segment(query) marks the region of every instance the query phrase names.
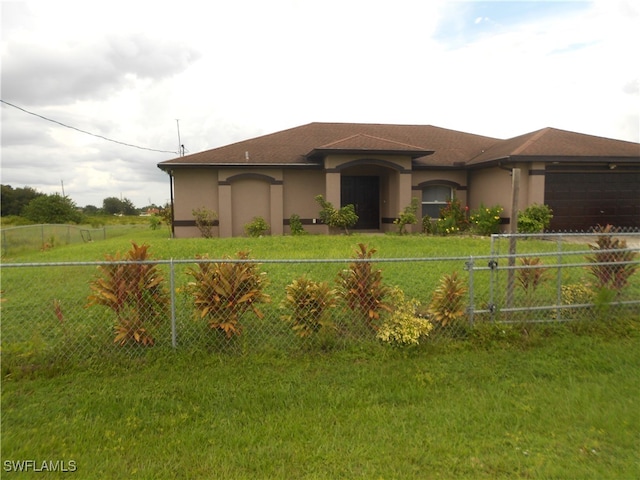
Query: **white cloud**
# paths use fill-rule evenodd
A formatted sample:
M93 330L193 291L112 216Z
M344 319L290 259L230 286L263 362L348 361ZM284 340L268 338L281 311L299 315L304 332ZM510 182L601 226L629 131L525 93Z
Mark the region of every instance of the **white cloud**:
M639 141L639 72L634 59L640 38L638 6L632 1L536 2L529 10L517 2L465 2L302 0L233 0L210 2L22 2L2 4L2 98L64 123L123 142L163 150L178 150L176 119L180 119L181 141L191 153L314 121L425 123L497 137L514 136L546 126ZM18 186L29 185L47 192L59 190L60 179L76 203L100 205L104 197L125 195L139 206L168 200L168 178L155 165L173 155L129 148L66 129L2 105L2 183Z

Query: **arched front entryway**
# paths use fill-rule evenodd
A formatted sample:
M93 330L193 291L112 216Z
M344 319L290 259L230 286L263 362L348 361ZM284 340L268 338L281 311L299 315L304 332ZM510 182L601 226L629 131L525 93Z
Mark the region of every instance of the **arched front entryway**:
M401 205L403 199L403 188L401 178L406 175L408 183L405 187L406 196L410 196L410 177L411 171L391 161L376 159L358 159L339 165L336 170L340 172L340 207L353 203L359 220L352 230L383 230L391 224L399 211L407 205Z
M350 175L341 175L341 206L353 204L358 217L358 221L353 229L380 229L380 177L371 175L366 176Z

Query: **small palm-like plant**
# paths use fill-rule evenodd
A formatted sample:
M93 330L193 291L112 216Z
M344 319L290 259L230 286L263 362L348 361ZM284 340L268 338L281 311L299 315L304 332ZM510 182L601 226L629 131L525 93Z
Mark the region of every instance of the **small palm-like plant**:
M445 326L453 324L464 315L465 311L463 302L466 289L463 284L462 280L458 278L456 271L449 275L445 275L442 277L439 285L433 293L431 302L428 308L428 312L433 320L437 322L442 326Z
M329 310L336 307L337 294L336 290L331 288L327 282L316 282L303 276L295 280L285 287L286 295L281 306L292 313L282 316L283 320L292 324L292 329L301 338L308 337L318 332L323 328L333 328L333 323L327 318Z
M132 242L132 248L123 257L119 252L112 256L105 256L109 263L99 266L101 277L95 279L90 286L93 292L88 298L88 306L102 305L111 309L116 314L115 336L114 343L124 345L131 341L147 346L153 345L155 341L151 331L167 316L169 301L168 292L163 286L164 278L153 263L144 263L151 259L148 255L149 244L139 245Z
M382 270L372 268L372 263L369 261L376 252L374 248L369 249L366 245L360 243L355 251L355 259L360 260L350 264L348 269L341 271L338 275L338 293L346 302L349 309L361 313L367 325L373 330L377 330L377 321L380 317L380 312L393 310L384 300L390 289L382 283Z
M602 234L598 238L595 245L588 245L594 254L585 258L593 264L589 268L589 272L596 278L596 287L600 289L608 289L619 293L628 283L629 279L636 271L638 267L632 263L636 257L637 253L627 248L626 241L614 237L610 234L616 232L612 224L605 227L600 227L595 231Z
M520 263L523 268L517 270L517 281L524 291L526 296L527 306L532 306L533 294L537 289L547 278L547 268L542 267L542 260L538 257L524 257L520 259Z
M252 310L259 318L263 318L263 313L257 308L257 304L270 302L270 297L262 291L266 284L265 274L260 272L256 263L250 261L248 252L238 252L237 257L239 261L219 262L212 263L207 261L207 256L198 257L201 261L197 264L197 268L187 268L187 274L193 277L194 281L188 283L187 290L191 293L199 318L207 319L210 328L223 331L228 338L241 334L242 328L240 322L241 316L248 310Z

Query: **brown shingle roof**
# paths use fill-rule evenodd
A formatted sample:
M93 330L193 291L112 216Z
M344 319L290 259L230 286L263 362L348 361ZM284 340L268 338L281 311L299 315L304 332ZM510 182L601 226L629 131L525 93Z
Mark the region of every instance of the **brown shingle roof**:
M163 169L182 166L219 165L318 165L317 156L336 151L387 152L406 152L414 158L414 167L446 167L475 166L515 157L603 157L628 157L637 162L640 158L640 144L582 134L551 128L547 128L509 139L503 140L427 125L364 124L358 123L311 123L297 127L162 162L158 166Z
M637 160L640 155L640 144L636 143L577 133L548 127L540 130L499 142L469 161L466 165L476 165L512 157L578 157L587 158L608 157L626 157Z
M409 154L414 158L431 154L433 151L424 148L371 135L359 133L330 143L313 149L308 156L310 157L325 153L341 152L384 153L404 153Z
M314 165L313 159L306 156L313 151L330 148L332 144L343 142L340 149L368 149L378 151L404 151L414 154L426 155L435 150L434 154L415 159L416 164L444 166L448 166L467 161L484 148L487 148L500 140L427 125L402 125L339 123L312 123L305 125L163 162L158 166L165 169L174 166L221 165L259 164L266 165L306 164Z

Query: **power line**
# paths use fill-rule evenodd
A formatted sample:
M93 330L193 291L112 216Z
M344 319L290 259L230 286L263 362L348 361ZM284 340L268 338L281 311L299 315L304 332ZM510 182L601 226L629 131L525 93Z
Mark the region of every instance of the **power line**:
M162 150L144 147L139 146L127 143L112 139L80 129L46 117L27 110L18 106L8 102L1 99L0 98L0 102L6 105L10 106L30 115L32 115L42 119L73 130L89 135L111 142L126 146L143 150L165 153L178 154L178 153L174 151Z

